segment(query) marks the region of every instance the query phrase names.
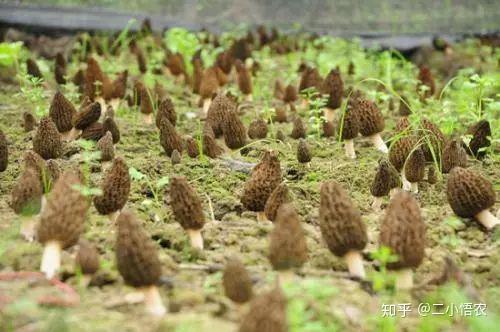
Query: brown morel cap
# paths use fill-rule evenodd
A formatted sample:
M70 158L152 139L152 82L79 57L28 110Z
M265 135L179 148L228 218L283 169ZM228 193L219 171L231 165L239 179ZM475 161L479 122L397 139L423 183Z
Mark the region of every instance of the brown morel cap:
M297 147L297 159L299 163L307 163L311 161L312 157L312 155L309 146L306 141L306 140L301 138Z
M228 76L224 73L220 67L216 66L214 67L219 86L221 87L225 85L229 82L229 80Z
M404 168L405 176L408 181L412 183L419 182L423 180L425 175L425 158L421 148L417 148L411 152L405 164Z
M66 73L66 68L56 64L54 68L54 78L56 82L56 83L61 85L66 84L66 77L65 79Z
M8 146L7 139L5 135L1 129L0 130L0 172L1 172L5 171L8 165Z
M280 105L275 107L275 114L272 121L280 123L284 123L288 121L287 116L286 108L284 106Z
M86 106L81 110L73 115L73 120L72 118L73 126L77 129L82 130L99 120L101 113L101 106L97 101Z
M396 132L401 132L405 131L409 129L411 124L410 123L409 118L406 116L402 116L397 122L395 128Z
M281 205L290 202L290 200L288 188L284 182L275 188L267 200L264 211L266 216L269 220L274 222L276 218L277 212Z
M252 171L251 176L246 182L244 186L243 195L240 200L247 210L259 212L264 210L267 200L273 191L281 182L281 172L280 163L276 151L266 151L260 163L256 165Z
M467 148L466 149L467 153L471 154L478 159L482 159L486 155L486 151L480 149L490 147L491 143L490 139L492 134L490 124L487 120L480 120L480 121L471 126L466 132L466 135L472 135L472 139L471 139Z
M360 125L358 114L350 105L345 110L344 116L339 119L340 122L338 126L342 128L341 136L342 140L351 140L355 138L359 135Z
M102 129L103 133L110 132L112 136L113 140L113 144L117 144L120 140L121 134L120 136L120 131L116 123L113 118L109 117L105 117L107 118L104 120Z
M55 124L59 132L63 133L68 131L73 128L72 120L73 116L76 112L76 109L72 103L59 91L57 91L52 100L49 111L49 115Z
M210 158L216 158L221 155L224 151L223 150L217 143L216 138L215 140L215 135L210 124L208 122L204 124L203 133L202 143L203 153L209 157Z
M99 268L99 254L95 246L89 242L85 240L79 240L79 247L78 252L75 259L76 266L80 268L81 273L87 275L91 275L97 272Z
M123 99L126 93L128 75L128 71L126 70L119 74L111 84L112 86L111 90L112 92L110 98L114 98Z
M294 85L290 84L286 86L286 87L283 94L283 101L286 103L291 103L296 101L297 99L298 101L298 94L297 89Z
M388 160L380 160L377 171L371 185L370 189L370 193L375 197L382 197L388 195L391 188L390 186L391 182L391 171L390 169L391 165Z
M33 114L27 111L23 113L23 127L25 132L29 132L33 130L34 130L35 126L37 122Z
M262 139L266 137L268 132L268 128L267 123L265 120L261 119L256 119L250 123L248 130L248 136L252 139Z
M420 86L424 85L428 87L429 89L424 93L423 97L426 98L430 97L430 96L434 95L435 91L435 83L432 74L430 70L427 66L421 66L419 72L418 78L417 78L420 82L417 87L417 92L419 92Z
M170 122L167 118L163 118L160 123L160 143L164 150L166 154L170 157L173 150L178 150L179 152L183 152L182 140L181 136L177 132L174 126Z
M95 122L83 129L83 130L80 137L83 139L88 140L98 141L103 135L103 125L99 122Z
M409 106L411 107L411 105L408 99L405 96L401 96L402 100L400 100L399 105L399 114L402 116L407 116L411 114L411 110L409 107Z
M244 303L249 301L253 295L252 285L252 281L250 275L247 270L243 264L239 259L235 257L230 257L227 262L223 274L223 285L226 296L233 301L237 303Z
M317 68L305 68L307 69L302 72L301 79L299 85L299 91L302 91L306 89L311 87L315 87L319 91L323 80Z
M442 173L449 173L453 168L458 166L463 168L467 167L467 154L462 145L462 141L458 139L448 140L443 150L442 157Z
M149 90L146 88L142 88L144 89L140 89L140 112L144 114L149 114L153 113L153 108L152 95L151 97Z
M38 239L40 243L44 243L48 241L58 241L63 249L70 247L78 242L79 237L83 231L87 211L89 207L89 202L75 186L81 185L79 178L75 173L68 171L61 175L54 185L45 207L40 216L40 223L38 229Z
M391 200L387 208L380 227L380 244L390 248L392 253L398 256L398 261L387 265L390 269L417 268L421 263L424 256L426 227L421 215L420 209L415 198L409 192L399 191Z
M170 71L174 76L178 76L183 75L186 73L185 62L183 57L182 54L178 53L171 53L167 54L167 66Z
M136 288L155 285L158 281L161 275L161 263L158 257L157 250L152 240L144 230L136 216L130 211L127 210L120 213L117 219L118 229L115 248L117 264L117 267L126 284Z
M284 332L288 331L288 326L286 310L287 302L286 298L279 286L273 290L255 297L250 304L250 309L243 318L240 325L239 332Z
M193 64L193 93L198 94L200 93L200 89L203 73L203 67L201 61L201 59L194 59Z
M223 133L225 144L231 149L238 149L244 146L247 142L247 138L246 129L235 110L231 110L225 113L225 117L222 124Z
M236 109L236 105L232 100L222 93L218 93L213 100L208 110L206 122L210 125L214 133L216 138L221 136L223 133L222 126L227 113L232 110Z
M159 129L160 123L162 118L167 118L174 127L176 124L177 118L175 108L173 103L170 97L165 97L161 102L158 108L158 111L156 115L156 125Z
M324 121L323 124L322 129L323 137L333 137L335 134L335 127L333 123L333 122L328 121Z
M278 209L275 224L270 236L269 259L275 270L284 270L301 267L307 261L308 255L308 250L305 235L301 225L300 218L292 204L284 204Z
M74 84L78 87L78 91L81 93L83 93L85 88L85 74L83 70L81 69L75 73L75 74L72 79L73 84Z
M87 96L93 101L96 96L96 85L95 85L97 81L103 84L104 80L104 75L97 61L93 57L89 57L87 61L87 68L85 72L84 79L85 96ZM101 84L100 90L102 91L103 87Z
M112 136L111 132L107 131L105 135L97 142L97 147L101 153L100 158L101 161L109 161L113 160L114 156L114 149Z
M238 59L235 63L236 68L237 72L237 78L238 86L240 90L243 94L247 95L252 93L252 79L250 74L248 70L244 64L239 60Z
M185 139L185 141L187 153L190 158L197 158L199 155L200 150L198 144L197 140L190 136Z
M34 77L41 78L42 80L43 76L37 64L33 59L30 58L26 60L27 72L30 75Z
M321 184L320 197L320 206L319 213L321 233L331 252L340 257L345 255L348 251L353 250L362 251L366 245L367 241L367 236L366 227L361 218L360 212L354 205L345 190L336 181L328 181Z
M453 210L458 216L466 218L471 218L483 210L487 209L494 205L496 197L495 191L490 181L481 175L472 170L459 167L455 167L451 171L448 177L447 186L447 198L450 205Z
M33 150L40 155L43 159L52 159L60 157L62 153L62 141L56 126L52 120L48 117L41 118L40 124L33 139Z
M80 104L79 109L80 112L86 108L93 103L91 99L87 96L83 96L83 97Z
M195 189L190 185L185 177L175 176L171 179L170 188L171 206L176 219L184 229L190 229L197 230L202 228L205 222L201 201Z
M178 150L174 149L172 152L171 156L170 157L172 166L173 165L180 164L182 160L182 158L181 154Z
M409 155L415 146L417 142L416 138L413 136L403 136L393 142L390 147L389 154L389 160L396 170L401 171Z
M342 97L344 92L344 88L342 79L340 73L337 69L332 69L329 73L324 80L320 91L324 94L328 94L329 96L326 106L330 108L335 109L340 107L342 102Z
M374 134L382 132L384 130L385 124L384 119L382 114L376 105L372 102L366 99L362 98L358 98L353 109L357 114L359 122L359 130L362 136L370 136Z
M200 84L200 96L204 99L211 98L212 95L217 92L218 86L218 82L216 73L214 68L208 68L204 70Z
M113 161L113 166L106 172L101 188L103 193L99 196L94 196L94 205L99 213L103 215L109 214L121 210L127 201L129 195L131 182L129 174L128 167L122 157L116 157Z
M56 55L55 60L55 64L61 67L66 68L66 60L64 56L61 52L58 52Z
M420 132L420 138L423 143L422 148L427 162L433 161L433 155L429 146L429 142L430 143L437 159L439 161L445 142L445 136L436 124L427 119L422 119L421 124L422 129Z
M39 175L36 170L32 168L28 168L23 172L14 185L11 192L11 197L10 206L16 214L21 214L32 215L37 214L40 209L42 194L43 196L43 187Z
M306 137L306 132L307 130L305 125L303 121L300 116L296 116L293 123L293 128L290 136L295 139L304 138Z
M136 58L139 70L142 74L146 73L147 69L147 63L143 52L141 48L138 47L135 54L136 54Z

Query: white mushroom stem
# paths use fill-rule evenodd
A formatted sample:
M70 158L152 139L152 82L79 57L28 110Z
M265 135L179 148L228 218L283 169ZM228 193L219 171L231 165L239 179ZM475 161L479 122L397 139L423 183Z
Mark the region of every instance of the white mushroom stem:
M352 159L355 159L356 157L356 153L354 149L354 143L353 139L347 139L349 140L344 140L344 144L346 156Z
M106 103L103 97L98 97L94 100L99 103L101 107L101 109L104 113L104 110L106 110Z
M85 288L87 288L91 281L92 277L92 275L90 274L83 274L81 277L80 281L80 285Z
M402 171L401 170L401 174L402 186L403 190L408 191L410 191L412 186L411 187L411 183L407 180L405 175L404 172L404 167Z
M414 193L418 193L418 182L412 182L411 185L411 191Z
M206 116L210 107L211 103L211 99L209 98L207 98L203 100L203 115L205 115Z
M41 205L39 214L41 215L45 209L47 204L47 200L45 195L42 195L41 200Z
M384 153L388 153L389 150L388 149L379 132L375 134L368 137L372 143L376 148L378 150Z
M49 241L45 243L40 270L45 274L47 279L52 279L57 271L60 267L61 255L62 250L61 245L58 241Z
M488 229L491 229L496 226L500 224L500 221L487 209L484 210L475 215L475 219L481 223L482 225Z
M119 106L121 100L118 98L114 98L110 100L109 104L112 106L113 110L117 110Z
M245 96L245 100L248 102L252 102L253 100L253 95L251 94L249 94Z
M166 313L166 309L164 305L158 290L158 288L154 285L142 288L142 291L144 295L144 301L146 312L152 315L158 317L163 317Z
M383 197L379 197L373 196L373 200L372 205L371 205L375 212L376 210L377 212L381 210L381 206L383 201Z
M408 290L412 288L413 288L413 272L410 268L406 268L395 272L396 276L396 281L395 285L397 290Z
M264 211L258 211L257 214L257 221L259 222L263 222L268 221L268 219Z
M397 188L392 188L389 193L389 196L391 200L395 195L396 195L400 188L395 187Z
M349 250L344 256L344 258L348 266L349 273L353 276L360 277L358 278L364 279L365 277L365 272L363 264L363 260L360 252L355 250Z
M146 114L142 113L143 121L146 125L152 125L153 123L153 113L150 113Z
M67 137L67 138L69 141L76 140L81 134L82 132L83 131L75 128L72 128Z
M187 233L190 239L191 247L194 248L201 250L203 250L204 246L203 239L201 232L201 229L196 230L194 229L186 229Z
M331 108L327 107L325 108L324 109L324 113L325 117L328 122L333 122L335 118L335 110Z
M118 217L121 211L119 210L117 211L115 211L108 214L108 217L111 222L111 223L115 224Z
M285 269L287 270L280 270L278 273L278 279L281 285L286 284L287 284L292 282L295 276L294 271L290 269Z

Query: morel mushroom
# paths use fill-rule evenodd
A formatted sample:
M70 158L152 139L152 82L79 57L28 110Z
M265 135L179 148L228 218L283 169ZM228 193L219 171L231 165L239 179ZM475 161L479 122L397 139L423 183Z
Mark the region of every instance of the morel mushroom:
M300 116L296 116L294 120L293 125L292 131L290 136L295 139L304 138L306 137L306 128L304 123Z
M38 241L44 245L44 250L40 269L45 274L48 279L52 279L60 266L60 259L61 251L72 246L78 242L79 237L84 229L84 223L89 205L89 201L76 187L81 184L79 177L72 172L64 172L56 182L41 214L38 229Z
M238 304L242 304L249 301L253 295L252 285L252 281L250 276L247 270L243 264L238 258L234 257L230 257L227 262L224 269L223 276L223 284L225 295L234 302Z
M61 156L63 148L61 138L58 131L56 126L52 120L48 117L41 118L40 124L35 135L33 139L33 150L40 155L43 159L53 159L58 158Z
M466 135L471 135L472 137L466 149L467 153L473 156L478 159L482 159L486 154L485 148L490 147L491 143L490 139L492 134L490 124L487 120L481 120L472 126L466 131Z
M176 176L171 179L170 190L171 204L174 215L176 219L187 232L191 242L191 247L203 250L203 240L201 230L205 222L205 218L200 198L193 187L190 185L185 177Z
M183 151L182 140L181 136L177 133L176 129L170 122L167 118L162 118L160 124L160 143L164 150L166 154L170 157L174 150L181 152Z
M236 110L231 110L226 112L225 117L222 124L224 139L226 146L231 149L238 149L244 146L247 142L247 138L246 129L243 123L236 112Z
M43 75L42 75L37 63L36 62L36 61L30 58L26 60L27 74L40 79L43 79Z
M420 148L415 148L410 154L405 164L404 169L404 178L409 182L411 187L411 191L418 194L418 183L424 179L425 173L425 159L424 154Z
M112 117L106 117L103 123L102 128L102 132L105 133L109 131L111 133L113 141L113 145L119 143L121 135L120 136L120 131L116 123L113 119Z
M284 332L288 331L288 326L286 312L287 299L278 285L276 288L271 291L256 297L251 302L249 311L247 313L243 318L238 332Z
M368 137L374 146L381 152L387 153L388 149L381 136L381 133L385 127L384 119L382 113L374 103L366 99L359 97L360 98L355 98L353 111L357 113L359 124L359 131L362 136Z
M112 136L111 132L107 131L105 135L97 142L97 147L99 150L101 154L100 155L100 159L102 163L103 169L107 169L112 160L114 159L115 151L113 143Z
M409 289L413 287L413 277L412 268L417 268L421 263L424 256L426 227L421 215L420 209L416 200L412 195L406 192L400 191L393 198L390 202L382 221L380 228L380 244L389 248L393 254L398 255L398 261L387 264L389 269L398 271L396 282L396 289Z
M268 129L267 122L262 119L256 119L250 123L248 130L248 134L249 138L254 139L262 139L266 138L268 131Z
M207 115L209 109L212 101L212 95L217 92L218 86L218 82L216 73L214 68L207 68L203 73L200 85L200 95L203 101L203 115Z
M223 133L223 123L226 116L227 112L236 108L236 106L230 98L223 94L221 92L215 96L208 110L206 122L210 125L216 138L220 137Z
M417 86L417 92L422 94L422 98L425 99L430 97L434 95L435 91L435 83L432 74L430 70L427 66L421 66L419 72L418 78L419 83ZM424 89L421 87L425 87L425 91L423 92L420 91Z
M441 164L442 162L442 172L446 174L450 172L453 168L458 166L463 168L467 167L467 156L466 152L462 146L462 142L458 139L448 140L443 150Z
M290 202L290 200L288 188L284 182L275 188L267 200L264 210L267 219L274 222L276 218L277 212L281 205Z
M153 122L153 103L152 98L148 89L144 87L144 88L140 89L140 111L143 117L143 120L146 125L151 125Z
M157 250L154 243L149 236L144 230L136 216L131 211L124 210L117 219L118 229L115 249L116 253L117 267L126 284L139 289L144 295L145 308L148 313L155 316L162 316L167 312L156 285L161 275L161 263L158 257Z
M88 126L84 129L82 131L80 138L86 140L98 141L103 135L104 134L103 129L103 125L99 122L94 122L94 123Z
M392 188L390 187L391 181L391 169L390 171L391 164L386 160L380 160L377 171L371 185L370 189L373 199L372 208L376 211L380 211L381 206L382 202L384 196L387 196Z
M280 164L276 151L266 151L260 163L256 165L252 171L251 176L245 183L241 200L242 203L245 208L251 211L257 212L257 219L260 221L266 220L265 213L263 212L267 201L273 191L281 182L281 171Z
M173 166L181 163L182 159L182 157L179 151L175 149L174 149L170 157L171 161L171 163Z
M73 115L72 123L74 127L69 135L73 139L79 136L83 130L92 124L98 121L101 115L101 106L99 102L95 102L86 105L82 105L81 110Z
M95 196L93 200L95 206L100 215L108 215L111 221L115 221L116 218L120 211L124 206L128 199L131 183L128 168L125 162L121 157L117 157L113 161L111 168L105 174L101 187L103 195Z
M237 73L237 78L238 86L241 92L244 94L247 101L252 101L252 79L250 74L248 70L241 60L236 60L235 65L235 66Z
M328 100L325 109L325 116L327 121L334 121L334 111L341 106L342 98L344 91L343 82L339 70L333 68L329 73L324 80L320 91L324 94L328 94Z
M455 167L451 171L448 177L447 188L447 198L450 205L457 216L464 218L473 218L483 225L486 229L491 229L500 224L500 222L488 209L494 205L496 194L491 182L481 175L472 170L459 167Z
M312 158L312 155L309 146L305 140L301 138L297 147L297 159L299 163L306 164L309 166L309 164Z
M422 119L421 123L420 140L424 142L422 148L427 162L439 161L440 159L445 142L445 136L436 124L427 119Z
M298 100L298 94L297 90L295 86L291 84L287 85L284 91L283 98L283 102L288 103L293 103Z
M98 271L99 267L99 254L97 250L94 245L89 242L85 240L80 240L79 247L75 260L76 265L82 275L82 284L86 287L90 282L93 275Z
M218 145L216 140L215 135L212 129L212 127L209 123L205 123L203 130L202 147L203 153L209 157L210 158L216 158L223 154L224 150L223 148Z
M24 112L23 115L23 127L25 132L29 132L33 130L34 130L36 124L36 120L33 114L29 112Z
M341 138L344 142L345 153L348 158L355 159L356 157L356 153L354 147L354 139L359 135L359 131L360 125L357 112L354 111L350 105L345 110L343 117L340 119L341 123L339 125L341 132L340 131Z
M195 138L188 136L185 140L186 147L187 153L190 158L196 158L199 156L200 148L198 144L198 141L194 139Z
M70 131L73 128L72 119L75 113L76 115L76 110L74 106L62 93L58 91L54 96L49 109L49 115L52 120L55 124L60 134L61 132L62 138L68 140Z
M156 115L156 125L159 129L160 126L161 120L163 117L167 118L170 122L174 127L176 124L177 118L175 108L173 103L170 97L166 97L166 98L162 100L158 108L158 111Z
M293 275L290 275L291 269L301 267L307 261L308 255L308 250L305 235L301 225L300 217L291 203L281 205L277 212L275 224L270 236L269 259L274 269L280 271L280 276L286 280Z
M7 169L9 156L7 139L5 135L1 129L0 130L0 172L2 172L6 170Z
M16 214L27 215L31 215L36 214L40 211L43 192L43 188L39 173L33 168L26 168L14 185L11 192L11 197L10 206Z
M437 183L437 178L436 171L435 167L431 165L428 170L427 177L427 181L429 184L433 184Z
M366 227L362 220L359 211L354 205L345 190L336 181L329 181L322 184L320 192L320 206L319 213L321 233L331 252L338 257L343 257L347 263L350 274L360 278L364 278L365 274L361 252L365 248L367 241L367 236Z
M404 175L404 170L403 168L407 159L417 144L417 139L413 136L403 136L398 139L392 143L389 153L389 160L394 167L397 171L401 172L401 176L403 183L403 190L411 190L411 184L409 183Z

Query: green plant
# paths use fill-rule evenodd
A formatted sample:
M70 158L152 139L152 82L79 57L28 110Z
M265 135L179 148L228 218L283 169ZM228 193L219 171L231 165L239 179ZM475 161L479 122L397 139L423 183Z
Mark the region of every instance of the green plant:
M0 66L7 67L15 66L17 72L19 66L19 59L21 52L22 46L22 42L2 42L0 45Z
M300 92L308 102L309 108L309 123L311 123L314 135L315 133L318 139L320 139L323 127L323 125L326 120L323 114L323 108L327 103L328 95L322 95L317 91L315 87L311 87Z
M168 30L165 34L164 38L166 45L171 52L182 54L186 64L186 68L189 74L192 74L192 69L191 59L195 52L202 46L197 36L193 33L184 28L179 28L175 27Z
M382 292L390 290L394 290L395 280L394 276L390 274L387 270L387 264L390 263L395 262L399 259L397 255L392 254L391 249L385 246L381 246L375 251L371 253L371 257L379 262L379 271L373 271L369 274L368 278L372 283L373 289L377 292Z
M45 92L43 86L43 79L36 77L34 77L26 73L19 72L16 76L19 82L20 86L20 92L13 96L22 103L27 103L32 109L37 116L41 117L45 116L48 110L46 106L45 96Z
M161 207L161 199L160 195L161 191L165 186L169 184L170 177L166 176L162 177L154 182L149 176L141 172L133 167L129 167L129 174L132 180L142 183L146 184L150 191L153 197L153 200L147 199L143 200L142 204L147 206L155 203L157 207Z
M100 159L100 151L95 151L96 144L93 141L81 139L78 142L82 150L81 155L82 166L81 167L82 176L83 180L81 184L77 184L73 186L74 189L80 191L83 196L87 197L98 196L102 195L102 191L100 188L92 187L90 183L91 163Z

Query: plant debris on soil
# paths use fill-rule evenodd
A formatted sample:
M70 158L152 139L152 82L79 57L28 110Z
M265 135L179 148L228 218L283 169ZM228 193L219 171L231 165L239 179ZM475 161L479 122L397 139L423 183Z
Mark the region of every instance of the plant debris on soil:
M137 33L126 27L119 33L82 33L61 38L31 35L10 29L0 45L0 331L362 331L493 331L500 326L500 204L500 57L498 39L467 39L453 44L437 39L408 59L396 50L363 49L358 41L300 33L286 34L271 28L238 29L216 34L171 28L159 34L145 20Z

